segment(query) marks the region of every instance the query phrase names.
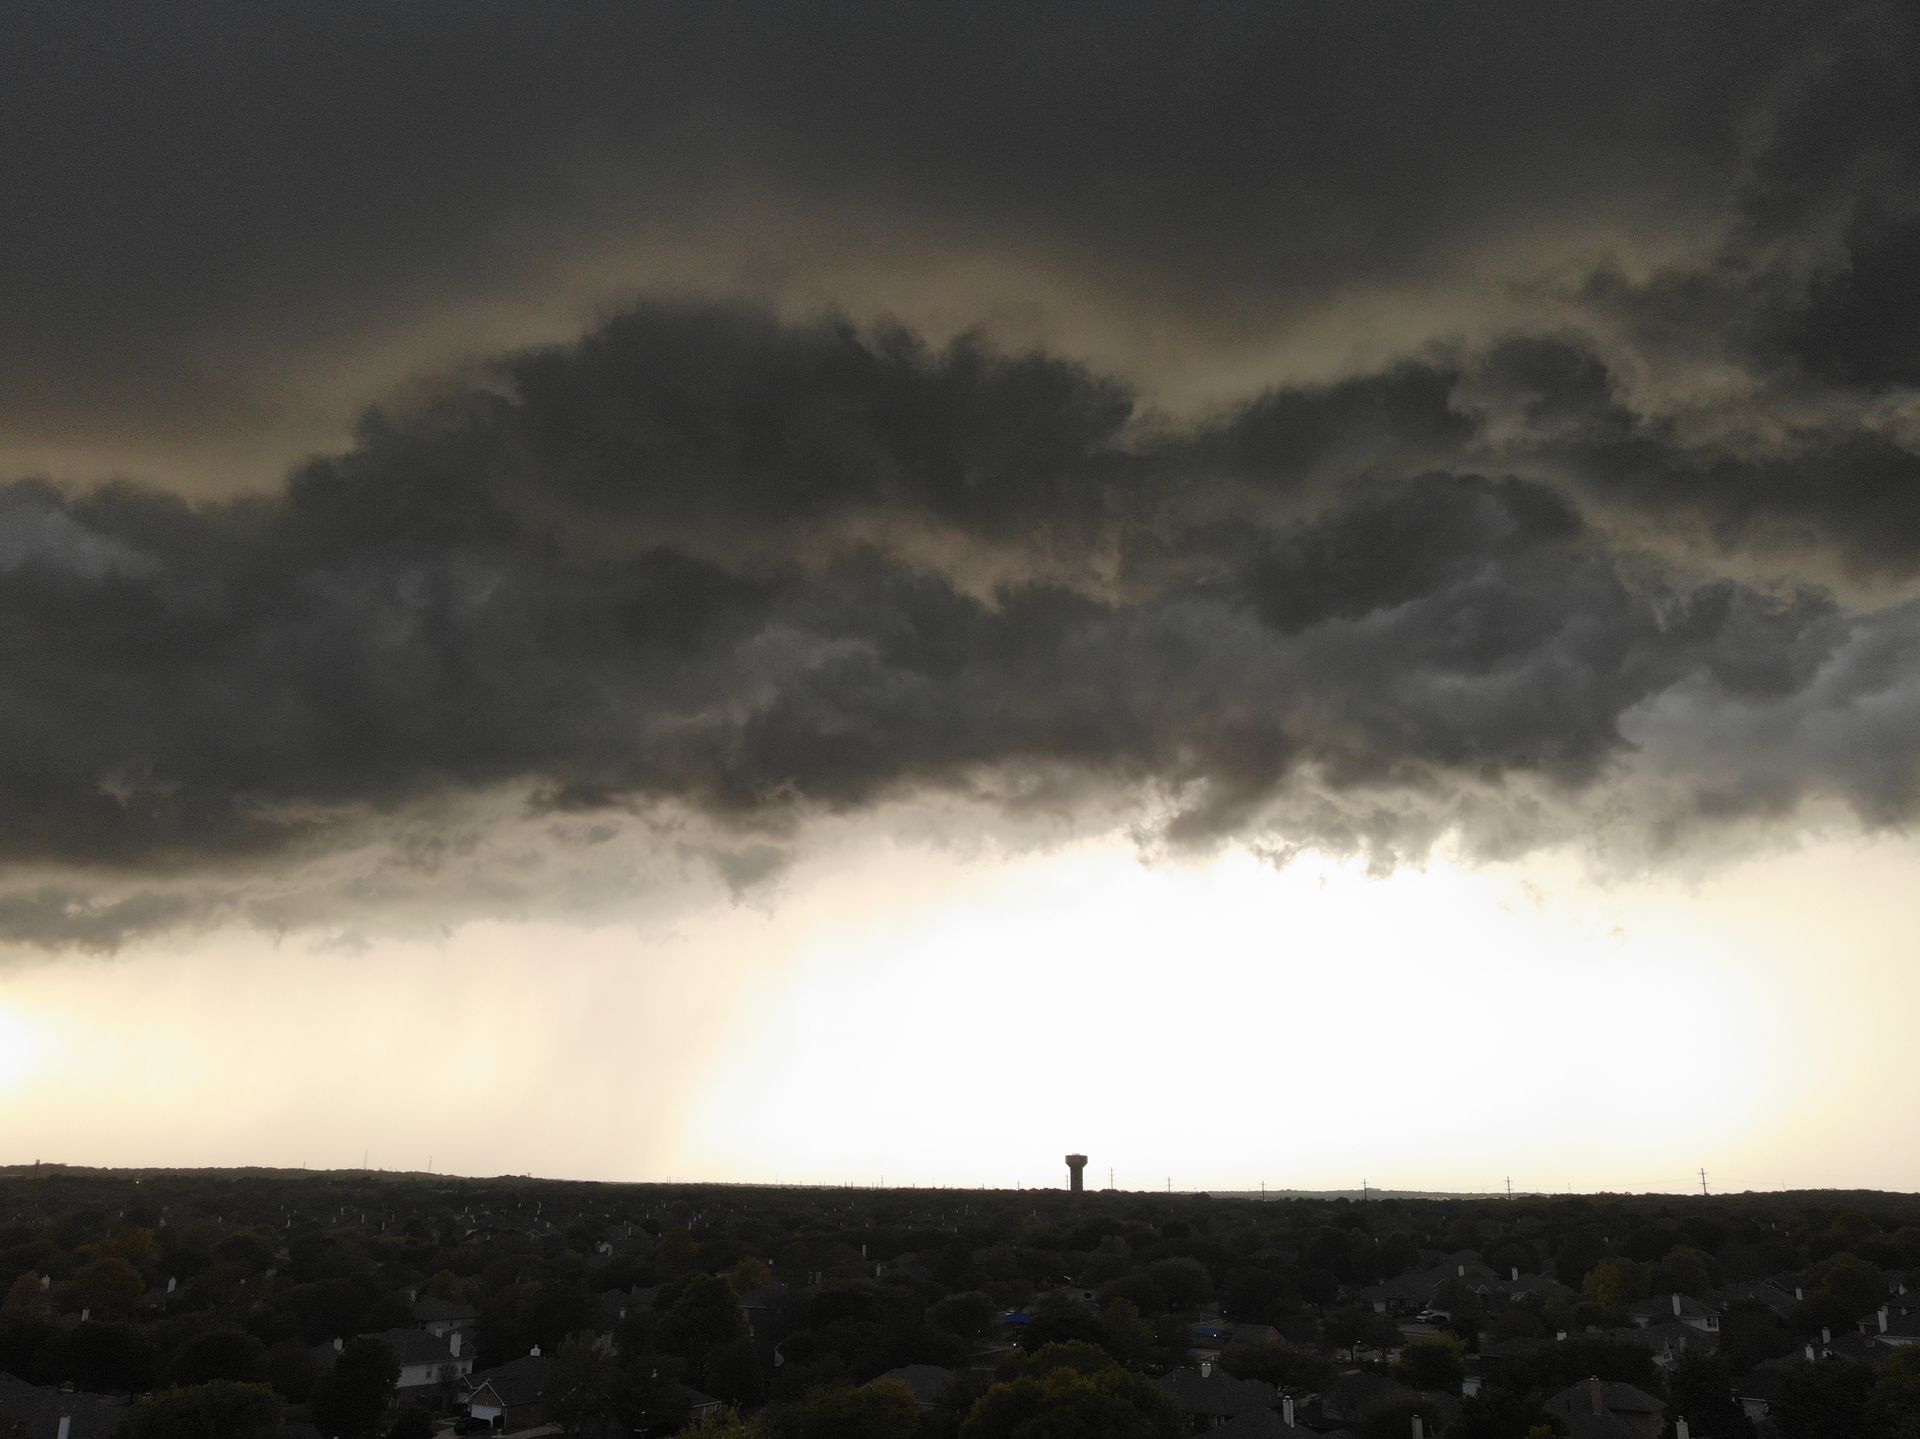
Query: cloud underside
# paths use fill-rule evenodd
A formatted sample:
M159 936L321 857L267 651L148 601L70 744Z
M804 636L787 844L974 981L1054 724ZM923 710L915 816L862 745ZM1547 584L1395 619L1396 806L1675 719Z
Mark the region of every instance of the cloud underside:
M1913 16L1897 5L1428 10L1387 5L984 6L953 13L764 2L740 7L583 7L572 26L527 27L512 6L425 4L347 25L321 11L249 5L172 19L69 11L0 20L0 66L24 65L0 240L0 427L53 453L254 445L317 406L303 378L384 345L446 375L365 413L349 445L251 485L13 479L0 494L0 943L101 948L212 920L361 931L607 904L694 868L745 894L840 826L929 826L1035 843L1123 828L1149 848L1318 846L1391 864L1446 840L1488 857L1573 842L1631 863L1792 832L1817 820L1901 826L1915 815L1920 718L1920 120ZM563 270L593 299L652 294L564 344L509 345L454 372L462 305L526 312Z
M483 382L365 420L355 448L300 469L276 497L200 506L128 484L74 494L19 481L0 497L0 608L7 677L0 713L0 861L15 878L0 929L18 940L108 944L215 909L319 923L303 883L351 912L358 883L376 925L384 902L339 857L403 853L456 921L505 890L462 871L499 865L501 825L526 846L583 852L596 815L626 837L670 823L734 885L771 873L814 824L926 799L963 800L988 822L1090 815L1174 847L1248 838L1398 858L1447 835L1491 855L1598 833L1645 850L1835 802L1878 824L1914 810L1920 606L1846 604L1804 577L1738 580L1639 539L1646 516L1716 515L1724 554L1750 532L1765 562L1774 519L1880 570L1909 560L1878 531L1852 531L1834 490L1907 483L1836 460L1858 436L1737 462L1640 422L1573 338L1522 338L1323 387L1273 392L1197 426L1140 421L1126 387L1061 359L712 307L650 306L573 344L507 356Z

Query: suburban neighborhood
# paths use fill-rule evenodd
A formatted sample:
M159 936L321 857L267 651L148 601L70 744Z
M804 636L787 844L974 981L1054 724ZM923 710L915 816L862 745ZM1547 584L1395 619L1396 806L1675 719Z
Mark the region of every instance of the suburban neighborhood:
M1920 1200L1887 1195L1578 1196L1484 1199L1248 1197L1077 1191L858 1190L589 1184L368 1173L87 1171L45 1165L0 1170L0 1439L142 1439L189 1434L288 1439L428 1439L437 1434L957 1439L1049 1433L1323 1439L1800 1439L1829 1435L1912 1435L1920 1407Z

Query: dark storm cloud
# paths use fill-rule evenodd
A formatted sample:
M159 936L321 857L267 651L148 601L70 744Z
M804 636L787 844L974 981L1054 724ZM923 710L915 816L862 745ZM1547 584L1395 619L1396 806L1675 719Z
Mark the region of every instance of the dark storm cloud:
M526 913L548 896L615 891L640 846L709 868L733 892L780 874L820 820L953 796L1000 824L1043 812L1129 825L1148 843L1324 844L1392 860L1454 832L1483 854L1605 834L1632 853L1838 805L1877 825L1915 810L1914 582L1920 575L1920 273L1914 16L1896 4L1546 6L760 3L526 6L15 5L0 17L0 441L61 475L0 490L0 939L93 947L218 914L277 929L351 915ZM221 455L331 426L367 373L440 375L385 400L322 457L233 483ZM472 306L548 336L596 305L613 316L576 339L473 358ZM141 447L207 459L155 483L76 480ZM890 306L984 323L955 342L867 317ZM993 340L1034 304L1032 346Z
M1857 660L1886 616L1848 617L1821 595L1691 579L1606 541L1565 488L1401 461L1508 425L1453 417L1430 370L1270 397L1214 426L1126 441L1126 390L1076 364L823 322L794 328L739 310L652 307L624 315L577 345L509 357L486 384L367 418L358 447L297 472L280 498L198 506L125 484L75 496L23 482L4 494L0 642L8 673L0 715L0 857L22 887L5 910L11 934L95 946L182 917L196 881L252 875L279 896L219 900L233 914L298 913L299 869L404 829L403 867L431 877L457 873L486 842L476 829L419 818L464 797L516 796L522 819L677 811L728 835L711 862L729 887L777 872L806 821L930 795L962 795L1003 813L1133 794L1153 833L1183 844L1254 832L1393 855L1462 828L1494 850L1553 840L1636 769L1635 723L1682 695L1714 724L1790 712L1818 690L1835 655L1856 656L1857 690L1902 707L1899 664ZM1906 813L1911 796L1880 787L1891 731L1872 748L1746 777L1769 804L1834 795L1883 820ZM1687 824L1731 807L1738 782L1717 765ZM1663 776L1670 801L1686 793L1685 771ZM1547 412L1525 399L1518 412L1549 431Z
M918 257L883 305L941 287L950 312L1029 300L949 273L972 262L1046 269L1059 306L1179 318L1191 349L1240 346L1376 294L1401 296L1396 327L1420 331L1427 299L1465 295L1468 307L1615 250L1713 264L1732 216L1787 289L1773 340L1833 373L1903 374L1900 333L1862 287L1902 283L1898 256L1912 216L1893 202L1912 157L1911 24L1897 4L1553 7L1526 3L1297 5L1235 0L903 6L884 0L572 5L543 12L493 0L323 5L228 0L174 9L35 0L0 15L0 314L0 406L22 454L223 453L249 435L322 433L357 362L391 376L394 351L439 364L473 341L446 317L488 306L548 335L576 309L536 318L563 273L580 307L688 283L827 299L911 249ZM1856 214L1851 265L1809 240L1840 206ZM175 483L211 492L188 464L174 464Z

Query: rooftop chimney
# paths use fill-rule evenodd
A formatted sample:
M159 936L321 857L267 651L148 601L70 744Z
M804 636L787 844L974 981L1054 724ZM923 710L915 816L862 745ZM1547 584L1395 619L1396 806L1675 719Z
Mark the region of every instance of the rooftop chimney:
M1464 1263L1457 1265L1457 1277L1464 1278L1465 1274L1465 1266Z
M90 1315L90 1307L83 1307L80 1314L80 1318L79 1322L83 1324L89 1321Z
M169 1294L175 1293L177 1286L177 1277L171 1275L168 1280L166 1292Z
M1681 1295L1676 1292L1671 1295L1672 1310L1675 1316L1679 1317L1682 1310Z
M1202 1378L1209 1378L1211 1374L1212 1364L1210 1360L1202 1359L1199 1365L1199 1372Z
M336 1337L333 1341L333 1348L336 1353L342 1352L344 1347L344 1339L341 1337Z
M1804 1354L1807 1362L1813 1362L1817 1357L1812 1343L1808 1342L1804 1347Z
M1517 1265L1511 1267L1511 1281L1517 1283L1520 1278L1520 1270Z
M1606 1412L1605 1395L1605 1384L1594 1375L1588 1380L1588 1385L1592 1414L1601 1415Z
M1879 1332L1883 1334L1887 1332L1889 1327L1889 1307L1883 1304L1877 1312Z
M70 1439L71 1423L71 1416L63 1415L58 1420L57 1439Z
M1411 1416L1410 1428L1411 1432L1411 1439L1424 1439L1424 1433L1422 1419L1418 1414Z
M1284 1426L1290 1428L1295 1427L1294 1400L1290 1394L1283 1397L1282 1418Z
M535 1344L530 1351L530 1357L541 1357L541 1347Z
M456 1358L460 1357L462 1345L462 1334L456 1329L450 1334L450 1352L452 1357Z
M1676 1420L1675 1433L1675 1439L1690 1439L1690 1431L1686 1420L1682 1417Z

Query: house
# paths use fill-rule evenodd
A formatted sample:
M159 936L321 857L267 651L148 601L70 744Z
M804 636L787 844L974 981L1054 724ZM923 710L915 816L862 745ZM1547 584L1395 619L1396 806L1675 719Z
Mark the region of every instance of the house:
M1196 1431L1209 1431L1223 1426L1230 1420L1257 1413L1272 1414L1279 1401L1277 1390L1262 1381L1237 1379L1217 1370L1209 1363L1203 1363L1197 1368L1176 1368L1161 1378L1161 1387L1167 1392Z
M1678 1292L1668 1296L1653 1298L1631 1306L1627 1312L1636 1325L1643 1327L1670 1319L1707 1333L1719 1334L1720 1318L1717 1309Z
M111 1439L128 1412L126 1402L109 1396L32 1385L0 1371L0 1439Z
M412 1312L416 1327L433 1336L444 1339L456 1330L467 1330L478 1320L478 1310L467 1304L427 1296L415 1302Z
M437 1391L446 1390L473 1371L473 1357L465 1348L463 1335L456 1330L444 1340L420 1329L392 1329L361 1337L378 1340L392 1352L399 1369L395 1401L402 1404L412 1399L431 1397ZM337 1338L329 1344L317 1345L311 1352L316 1371L330 1371L346 1341Z
M896 1383L904 1386L912 1393L916 1403L923 1411L931 1411L958 1379L954 1371L932 1364L910 1364L887 1371L864 1386L870 1388L881 1383Z
M392 1329L372 1335L391 1349L400 1368L395 1398L402 1403L440 1389L450 1390L456 1382L472 1373L473 1359L471 1351L466 1349L463 1333L455 1329L443 1339L421 1329Z
M495 1432L508 1432L545 1423L547 1390L552 1364L536 1346L529 1354L492 1369L473 1373L461 1382L461 1401L471 1418L485 1421Z
M1859 1322L1861 1331L1872 1342L1894 1349L1900 1348L1920 1342L1920 1309L1898 1308L1883 1303L1873 1316Z
M1555 1394L1544 1403L1547 1412L1562 1421L1573 1439L1661 1439L1665 1426L1665 1405L1661 1400L1629 1384L1592 1378Z

